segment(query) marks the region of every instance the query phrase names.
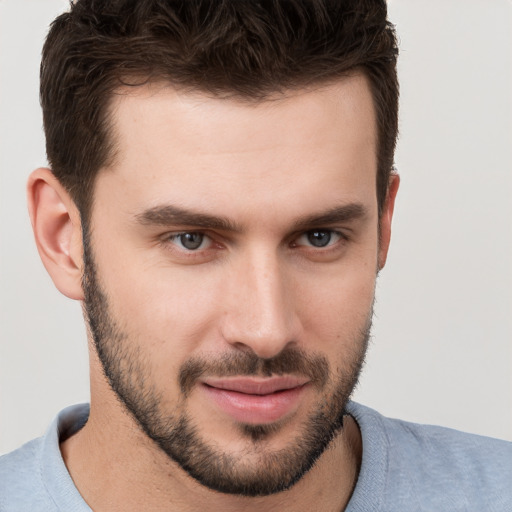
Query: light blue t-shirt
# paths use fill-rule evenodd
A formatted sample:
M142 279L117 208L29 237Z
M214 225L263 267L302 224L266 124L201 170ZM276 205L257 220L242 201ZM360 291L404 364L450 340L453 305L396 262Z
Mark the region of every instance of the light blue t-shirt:
M460 432L446 428L421 425L386 418L373 410L352 402L347 410L356 420L361 430L363 446L362 463L358 480L345 512L512 512L512 443ZM54 421L44 436L28 443L17 450L0 458L0 512L90 512L91 510L75 487L63 461L59 448L59 441L68 437L81 428L87 420L89 411L88 405L79 405L64 409Z

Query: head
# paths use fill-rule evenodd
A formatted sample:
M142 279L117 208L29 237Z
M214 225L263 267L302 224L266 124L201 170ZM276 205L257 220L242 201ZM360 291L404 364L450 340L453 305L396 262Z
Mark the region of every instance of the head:
M41 92L51 178L32 178L32 218L42 258L60 290L84 302L94 360L103 380L105 402L123 406L153 444L201 484L222 492L249 495L271 494L292 486L311 468L343 426L343 412L363 364L370 329L376 274L386 259L397 180L391 174L397 124L396 44L383 1L222 2L146 0L78 1L53 24L43 52ZM51 203L56 213L49 228L51 208L39 208L37 201ZM61 250L59 262L50 261Z

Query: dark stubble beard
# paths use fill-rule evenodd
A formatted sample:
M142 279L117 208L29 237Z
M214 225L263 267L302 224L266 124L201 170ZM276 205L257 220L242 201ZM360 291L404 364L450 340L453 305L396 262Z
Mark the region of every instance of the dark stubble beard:
M166 402L165 390L157 389L151 377L152 369L142 343L130 339L110 312L107 295L100 285L88 237L84 235L84 271L83 282L85 315L103 371L112 389L142 430L166 454L194 479L207 488L224 493L247 496L265 496L288 489L300 480L315 463L342 428L345 408L358 379L364 360L370 334L372 311L368 313L368 320L352 343L353 351L349 360L343 362L343 369L332 376L328 360L322 355L312 355L290 347L271 359L262 359L250 351L236 351L216 360L191 358L182 365L178 377L182 394L174 411L163 410L162 404ZM240 434L247 439L249 453L256 454L256 458L243 453L232 454L221 451L203 439L199 428L187 414L185 406L187 397L200 377L205 374L219 376L245 375L264 376L290 374L308 377L319 392L317 407L304 422L298 434L279 450L269 450L265 442L280 430L280 423L260 425L238 424Z

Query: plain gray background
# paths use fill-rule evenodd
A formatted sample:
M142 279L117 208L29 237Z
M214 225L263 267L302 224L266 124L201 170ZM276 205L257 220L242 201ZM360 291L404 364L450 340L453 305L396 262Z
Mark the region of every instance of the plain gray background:
M401 135L396 160L403 181L396 206L393 238L388 264L379 277L374 334L366 368L355 398L389 415L424 423L432 423L512 440L512 148L512 3L507 0L390 0L389 10L401 41L400 73L401 87ZM38 102L38 69L41 46L50 21L67 7L64 0L0 0L0 437L0 454L42 433L55 414L66 405L88 400L88 376L86 342L80 305L58 295L37 256L25 204L25 183L30 170L45 164L41 114Z

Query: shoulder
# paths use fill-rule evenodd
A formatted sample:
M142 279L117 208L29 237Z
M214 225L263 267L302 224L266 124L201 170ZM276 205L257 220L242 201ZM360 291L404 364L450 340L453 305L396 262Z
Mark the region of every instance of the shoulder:
M493 511L512 510L512 442L465 433L442 427L418 424L384 417L374 410L352 403L350 412L359 424L363 439L363 465L365 449L376 457L381 459L381 467L385 474L382 493L391 497L403 496L409 498L409 510L480 510ZM410 506L416 500L416 506ZM374 443L381 443L377 448Z
M43 437L30 441L18 449L0 458L0 512L16 512L37 511L52 512L60 510L86 511L90 512L90 508L85 504L74 485L60 453L59 442L81 428L87 420L89 409L87 403L65 409L54 420Z
M47 506L48 498L41 475L40 456L43 441L41 437L29 442L13 452L0 457L0 512L6 512L28 510L54 510Z
M501 476L508 475L507 486L510 487L512 475L512 443L507 441L487 437L463 432L448 428L436 426L417 424L400 420L384 418L383 422L385 431L389 441L390 450L403 458L408 458L408 465L420 466L424 465L430 469L436 469L438 473L449 472L452 478L459 477L460 481L469 480L478 477L478 482L483 484L487 481L482 478L486 475L491 477L492 482L498 482Z
M28 476L32 474L36 471L38 453L40 449L41 439L40 437L29 442L12 452L5 455L0 456L0 489L3 490L7 482L13 478L13 476Z

